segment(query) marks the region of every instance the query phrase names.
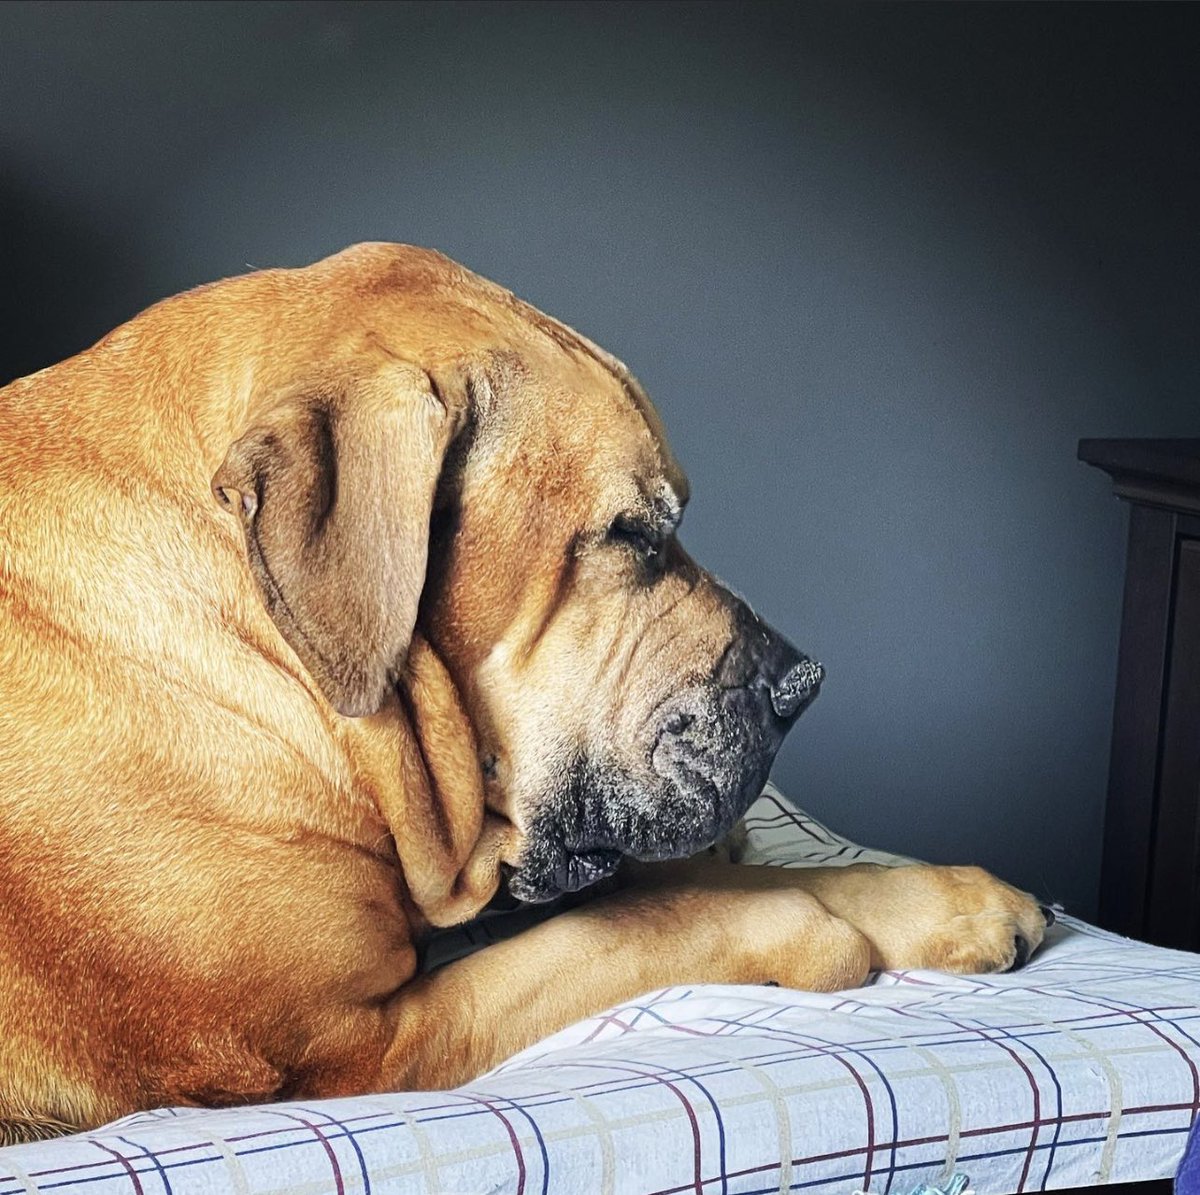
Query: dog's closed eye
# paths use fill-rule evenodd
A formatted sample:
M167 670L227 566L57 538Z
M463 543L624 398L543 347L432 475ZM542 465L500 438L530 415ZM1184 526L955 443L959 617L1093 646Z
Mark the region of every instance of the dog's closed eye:
M648 523L634 516L623 515L617 517L610 526L608 533L609 540L632 549L638 556L646 560L652 560L661 552L663 544L661 533Z

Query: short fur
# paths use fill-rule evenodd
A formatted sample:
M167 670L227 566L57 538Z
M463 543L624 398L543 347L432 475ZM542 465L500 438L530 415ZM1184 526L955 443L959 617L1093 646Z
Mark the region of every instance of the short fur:
M1031 900L975 869L903 868L782 873L704 861L637 868L621 890L426 977L416 975L417 945L427 928L471 917L536 854L538 819L581 757L620 776L620 819L652 828L659 802L692 790L653 761L655 712L705 689L736 634L733 599L680 550L669 525L688 493L649 401L625 368L581 337L439 255L405 246L362 245L305 269L257 272L162 301L78 356L0 390L0 1112L0 1141L25 1139L163 1104L215 1105L461 1083L557 1027L652 986L709 980L831 989L859 984L871 966L1004 967L1042 934ZM609 543L604 529L628 514L662 537L659 549ZM759 775L710 772L702 782L739 799ZM703 761L720 755L717 738L693 746Z

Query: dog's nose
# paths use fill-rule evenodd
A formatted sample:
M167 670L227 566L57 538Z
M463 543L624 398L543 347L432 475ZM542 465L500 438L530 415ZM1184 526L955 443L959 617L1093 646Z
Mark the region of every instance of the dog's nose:
M825 674L823 666L818 662L803 657L784 672L777 680L769 683L770 702L777 716L788 721L794 720L816 697Z
M735 607L735 637L713 679L725 691L749 690L757 699L763 717L773 716L789 726L815 699L825 675L824 667L797 649L782 635L760 619L748 606L738 601Z

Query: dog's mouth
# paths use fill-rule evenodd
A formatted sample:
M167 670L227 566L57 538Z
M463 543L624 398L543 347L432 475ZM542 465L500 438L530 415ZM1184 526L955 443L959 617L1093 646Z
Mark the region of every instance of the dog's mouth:
M613 767L600 769L580 762L528 830L518 863L505 873L509 895L523 902L540 903L583 889L613 875L626 857L648 862L685 858L701 851L730 831L763 788L775 752L754 751L744 759L735 781L691 758L685 765L656 751L652 776L639 783Z
M647 862L683 858L698 853L729 832L764 787L777 751L790 727L815 696L824 674L821 666L797 654L784 680L769 685L757 673L728 685L720 676L705 684L689 686L665 701L648 719L641 757L632 764L611 757L603 760L578 756L565 768L529 824L519 860L506 877L509 894L524 902L544 902L586 887L614 874L624 856Z
M503 867L502 871L508 893L521 903L544 903L590 886L615 874L624 857L623 852L609 848L573 851L564 848L551 868L533 867L524 862L515 867Z

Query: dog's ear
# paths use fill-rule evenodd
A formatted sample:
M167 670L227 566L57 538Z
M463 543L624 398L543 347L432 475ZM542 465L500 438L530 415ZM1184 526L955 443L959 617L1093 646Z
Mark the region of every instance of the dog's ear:
M442 462L461 412L451 411L426 372L406 365L393 367L366 378L280 402L233 443L211 483L216 499L242 522L250 565L274 622L334 707L342 714L359 717L377 711L396 670L402 665L414 627L426 569L430 515Z

